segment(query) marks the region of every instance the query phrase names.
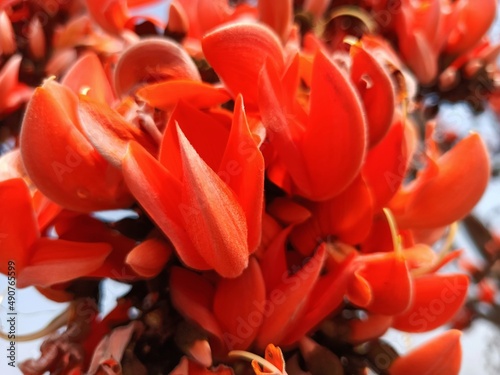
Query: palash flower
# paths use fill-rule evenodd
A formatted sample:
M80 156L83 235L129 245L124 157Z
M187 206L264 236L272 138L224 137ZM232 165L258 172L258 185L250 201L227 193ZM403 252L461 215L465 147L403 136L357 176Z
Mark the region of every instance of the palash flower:
M47 208L40 204L41 200L37 193L33 199L23 179L16 178L0 182L0 192L8 207L15 207L22 221L13 221L8 219L7 210L3 210L1 225L4 236L1 240L3 246L13 250L13 254L5 255L1 272L7 274L8 259L16 263L17 287L36 286L48 297L52 295L50 287L82 277L113 277L119 279L134 279L154 276L161 270L170 257L171 249L162 239L154 236L135 246L135 241L119 235L107 227L104 223L83 215L72 215L68 218L57 218L61 211L56 208ZM44 232L48 225L54 223L59 236L57 239L45 237ZM58 293L53 293L55 299Z
M402 57L422 84L429 84L435 79L438 73L438 60L441 55L456 56L466 52L476 45L492 24L496 13L497 2L493 0L485 0L480 2L466 1L460 3L444 1L421 2L403 1L400 10L396 14L394 20L394 27L397 34Z
M461 77L473 81L484 72L492 79L492 65L499 48L482 39L497 5L491 0L480 1L486 12L477 10L471 1L402 1L387 24L376 15L394 8L392 2L368 0L344 3L320 0L239 2L200 0L172 0L168 24L137 11L154 0L88 0L63 4L51 15L56 31L34 14L33 8L51 12L47 5L16 1L0 1L0 94L0 120L21 118L23 103L29 100L19 135L7 146L15 149L0 159L0 247L7 249L0 257L0 272L7 273L8 259L16 261L18 287L34 286L54 301L71 301L67 312L37 334L68 327L44 341L41 358L20 364L24 373L107 374L162 372L175 375L240 374L246 371L234 358L250 358L255 375L346 373L374 372L392 374L458 374L461 360L458 330L451 330L401 357L379 338L390 328L412 333L427 332L450 322L464 305L470 278L466 274L441 272L461 252L450 250L457 224L474 206L487 186L491 166L484 142L474 132L442 152L433 138L434 122L427 123L422 148L419 135L426 92L453 89ZM98 288L106 277L133 285L108 316L100 318ZM107 223L93 212L119 208L131 208L138 217ZM63 74L46 80L34 91L18 81L34 74L36 83L43 79L41 72ZM23 18L31 34L25 46L15 44ZM367 22L368 27L335 29L343 20ZM382 348L389 359L383 369L374 356ZM491 302L494 291L482 283L481 298ZM441 251L430 246L445 236ZM14 221L6 214L15 211L19 218ZM78 310L89 306L89 317ZM244 350L264 353L264 359ZM148 34L170 36L141 38ZM81 296L91 296L86 306Z
M164 134L158 161L149 155L137 144L131 144L123 161L123 172L129 188L143 207L173 243L181 260L188 266L201 270L214 269L226 278L240 275L248 264L248 258L260 242L263 197L264 165L256 140L249 129L241 97L235 102L235 113L230 116L223 112L205 113L180 102L173 112Z

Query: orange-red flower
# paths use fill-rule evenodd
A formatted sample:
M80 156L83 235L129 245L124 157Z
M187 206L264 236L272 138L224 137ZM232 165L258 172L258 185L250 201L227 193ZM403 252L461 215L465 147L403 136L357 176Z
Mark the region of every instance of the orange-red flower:
M164 134L158 161L151 156L139 145L132 143L123 161L123 172L129 188L139 202L173 243L181 259L187 266L202 270L213 269L225 277L239 276L247 266L249 255L255 251L260 242L263 195L264 169L263 159L254 135L250 132L241 97L236 100L234 116L229 117L224 113L207 113L182 103L177 106L171 117Z

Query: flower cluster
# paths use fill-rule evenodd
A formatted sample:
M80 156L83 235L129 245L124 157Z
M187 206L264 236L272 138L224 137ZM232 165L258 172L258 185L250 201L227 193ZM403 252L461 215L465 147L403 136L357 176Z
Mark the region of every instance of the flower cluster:
M489 82L487 99L496 91L494 60L500 49L483 40L496 12L496 0L468 1L355 1L285 0L248 2L217 0L172 0L166 22L142 11L156 1L47 1L0 0L0 123L6 152L0 159L0 272L6 273L8 259L16 262L19 287L33 286L53 301L70 302L68 312L60 320L66 331L52 334L42 346L42 358L21 363L24 374L122 374L245 374L249 369L235 358L250 358L255 374L365 374L367 369L386 374L459 374L461 355L458 330L451 330L402 357L380 338L390 327L405 332L426 332L447 324L463 306L469 283L468 275L440 271L461 254L451 248L458 221L467 215L482 196L490 176L489 154L481 137L473 132L444 151L434 137L437 125L422 105L427 92L446 98L462 78L471 81L480 76ZM99 317L99 285L106 277L132 285L107 317ZM98 211L125 209L127 217L103 220ZM265 353L265 360L251 353Z

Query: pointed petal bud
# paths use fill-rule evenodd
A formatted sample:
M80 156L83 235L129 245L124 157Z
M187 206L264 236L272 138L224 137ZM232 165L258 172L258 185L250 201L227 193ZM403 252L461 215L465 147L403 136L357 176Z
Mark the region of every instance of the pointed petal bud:
M171 256L173 251L166 241L160 238L153 237L148 239L147 239L132 249L132 250L127 256L125 262L127 264L138 274L143 277L152 278L159 274Z

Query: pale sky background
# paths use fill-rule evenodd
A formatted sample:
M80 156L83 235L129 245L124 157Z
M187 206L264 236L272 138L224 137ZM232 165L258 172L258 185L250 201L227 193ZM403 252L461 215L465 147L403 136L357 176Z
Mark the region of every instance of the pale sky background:
M461 375L473 375L477 374L492 375L500 374L500 331L498 327L485 321L480 320L475 322L472 328L464 332L462 339L463 355L463 362ZM52 302L41 296L33 287L17 291L16 301L17 317L17 334L25 334L38 330L63 311L66 305ZM476 123L482 135L490 142L494 139L491 135L498 123L491 113L486 113L476 118L472 116L466 107L458 106L442 111L441 115L444 120L454 119L454 125L471 121ZM485 219L500 231L500 183L498 179L492 182L488 190L475 211L480 217ZM404 353L438 333L434 332L423 334L411 335L392 330L385 336L399 352ZM113 281L107 280L104 285L105 305L108 311L112 308L117 297L127 292L128 286ZM17 343L17 363L28 358L37 358L39 354L39 349L42 339L27 343ZM4 340L0 340L0 374L5 375L20 375L20 370L7 367L6 358L8 345ZM471 250L473 247L464 236L459 234L457 240L458 245L468 250L467 254L472 257L478 259L476 254ZM0 304L0 329L5 332L7 302L5 298ZM155 14L166 17L168 12L168 5L161 5L154 8ZM4 296L6 292L6 279L5 275L0 275L0 296ZM497 23L490 33L496 40L500 40L500 22ZM492 144L492 148L500 146Z

